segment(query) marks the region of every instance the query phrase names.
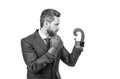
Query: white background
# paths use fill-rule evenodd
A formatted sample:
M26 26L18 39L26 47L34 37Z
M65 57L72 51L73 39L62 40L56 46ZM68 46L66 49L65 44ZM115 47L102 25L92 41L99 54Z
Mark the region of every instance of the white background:
M85 46L84 51L81 55L75 67L70 67L64 64L60 60L60 72L62 79L120 79L120 27L120 4L119 0L58 0L6 0L1 0L0 3L0 79L26 79L26 72L27 72L25 63L24 63L22 55L20 41L22 38L27 36L31 34L37 29L40 27L39 18L42 11L47 8L53 8L61 12L61 14L62 14L60 19L61 21L59 34L63 40L65 46L68 50L71 53L74 43L73 29L77 27L82 28L85 32L86 37L85 40Z

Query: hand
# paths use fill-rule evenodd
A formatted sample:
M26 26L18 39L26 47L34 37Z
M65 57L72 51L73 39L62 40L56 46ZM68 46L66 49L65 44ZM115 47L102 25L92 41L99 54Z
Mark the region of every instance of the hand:
M82 43L80 41L76 41L75 39L75 48L77 48L81 50L82 52L83 50L83 46L79 45Z
M79 47L79 46L84 47L84 38L85 38L85 35L83 30L79 28L74 29L73 34L77 37L75 38L75 46ZM80 38L80 37L82 37ZM81 35L81 36L80 36Z
M78 35L74 37L76 38L75 39L76 41L80 41L81 39L81 33L79 32L75 33Z
M58 35L56 35L52 37L50 43L50 47L54 47L55 49L59 50L63 47L63 43L61 39Z
M81 41L81 33L79 32L77 32L77 36L75 38L75 46L79 47L78 46L84 47L84 41Z
M75 37L75 46L78 47L84 47L84 41L77 41Z
M63 43L61 39L58 35L51 37L50 44L50 50L49 48L48 53L52 54L53 56L57 57L58 54L60 50L63 46Z

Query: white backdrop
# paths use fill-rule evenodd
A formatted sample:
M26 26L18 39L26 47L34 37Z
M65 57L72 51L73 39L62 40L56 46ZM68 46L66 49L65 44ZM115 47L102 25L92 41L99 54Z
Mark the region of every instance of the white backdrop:
M61 12L62 15L60 19L61 21L59 34L63 40L64 44L64 45L68 50L71 53L74 43L73 29L77 27L82 28L85 32L86 37L85 40L85 46L84 51L81 55L75 67L70 67L66 65L61 61L60 64L60 72L62 79L120 79L120 33L119 29L120 25L120 4L119 0L58 0L60 1L54 0L1 0L0 3L0 52L1 50L0 57L0 79L26 79L26 66L23 60L20 43L21 38L25 37L31 34L37 29L38 29L40 24L39 22L39 18L42 11L43 10L47 8L53 8Z

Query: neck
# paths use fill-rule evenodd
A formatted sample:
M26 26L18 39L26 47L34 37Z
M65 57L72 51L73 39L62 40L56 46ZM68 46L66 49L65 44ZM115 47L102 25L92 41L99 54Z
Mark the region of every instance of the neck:
M44 28L40 28L40 29L45 36L48 37L49 37L49 36L45 28L43 27Z

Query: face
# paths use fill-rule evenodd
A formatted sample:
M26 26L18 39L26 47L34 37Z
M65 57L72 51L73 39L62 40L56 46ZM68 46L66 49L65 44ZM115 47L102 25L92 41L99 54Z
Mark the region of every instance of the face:
M53 36L57 34L58 30L60 29L59 26L60 20L59 22L59 17L54 16L54 20L50 23L48 25L47 34L48 32L49 36Z

